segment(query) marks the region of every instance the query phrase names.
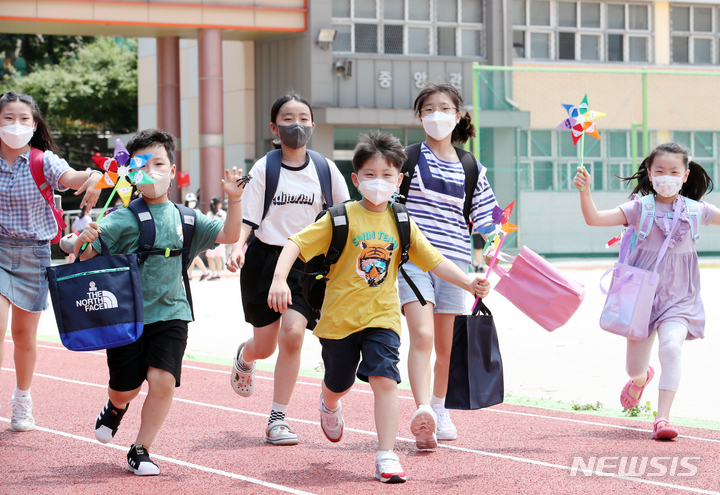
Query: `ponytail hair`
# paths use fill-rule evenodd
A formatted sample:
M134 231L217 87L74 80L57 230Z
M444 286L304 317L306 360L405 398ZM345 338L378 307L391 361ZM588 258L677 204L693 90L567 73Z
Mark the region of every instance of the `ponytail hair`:
M458 112L462 112L464 105L463 99L457 89L452 85L445 83L439 84L430 82L426 82L423 88L418 95L414 103L414 112L417 117L421 117L421 112L426 99L431 95L437 93L444 93L452 100ZM453 130L451 138L452 142L463 144L476 135L476 132L469 113L466 110L465 115L461 116L460 120Z
M677 143L667 143L657 146L648 157L643 160L638 169L632 176L620 178L625 182L638 181L631 194L639 194L643 196L650 194L656 194L650 178L649 171L655 157L664 154L676 154L681 155L686 169L690 171L686 182L683 184L679 194L685 197L698 201L713 189L713 182L711 178L702 166L696 162L691 160L688 154L688 149L684 145Z
M51 151L59 154L59 150L50 132L48 124L43 117L39 107L32 97L26 94L12 92L8 92L0 95L0 111L7 104L13 102L20 102L26 104L30 108L36 128L34 133L29 143L31 147L36 148L42 151Z

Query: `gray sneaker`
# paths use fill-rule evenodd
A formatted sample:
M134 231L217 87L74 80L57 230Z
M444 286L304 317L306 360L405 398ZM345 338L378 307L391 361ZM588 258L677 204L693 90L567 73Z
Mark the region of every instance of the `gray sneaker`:
M321 392L320 399L321 427L326 437L332 442L339 442L342 438L344 427L344 420L342 414L342 405L340 401L338 401L338 406L336 411L332 412L328 410L323 401Z

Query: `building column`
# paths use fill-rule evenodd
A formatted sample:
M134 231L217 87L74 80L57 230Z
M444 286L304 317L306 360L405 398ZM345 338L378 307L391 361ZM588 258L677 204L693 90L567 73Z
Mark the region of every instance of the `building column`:
M157 42L157 91L158 95L157 110L157 126L162 129L172 134L177 138L175 155L176 173L182 171L181 156L181 121L180 88L179 45L179 37L158 37ZM169 194L170 201L181 202L184 196L183 192L177 185L177 174L174 184Z
M220 29L200 29L198 34L199 93L200 145L200 164L201 190L200 207L203 212L207 212L211 198L215 196L223 198L224 194L221 185L221 181L224 176L224 126L223 103L223 73L222 58L223 54L222 33Z

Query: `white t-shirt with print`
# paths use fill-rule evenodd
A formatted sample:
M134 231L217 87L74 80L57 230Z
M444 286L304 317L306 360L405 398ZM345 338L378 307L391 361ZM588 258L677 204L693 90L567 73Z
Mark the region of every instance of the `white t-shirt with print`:
M268 245L284 246L289 237L297 233L314 222L325 202L323 198L316 168L311 158L302 166L295 168L282 165L276 191L265 218L262 218L264 204L266 180L266 157L261 157L251 169L252 178L246 187L243 197L243 221L256 229L255 234L257 238ZM346 181L334 162L327 159L331 174L333 204L339 204L350 199Z

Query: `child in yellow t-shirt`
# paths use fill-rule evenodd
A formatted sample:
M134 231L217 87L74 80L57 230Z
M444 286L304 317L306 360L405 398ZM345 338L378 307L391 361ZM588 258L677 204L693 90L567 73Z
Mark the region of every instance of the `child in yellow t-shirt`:
M346 203L349 232L347 242L339 259L330 269L321 317L313 333L320 338L325 372L320 400L321 426L326 437L333 442L341 441L344 424L340 399L350 391L356 377L371 384L375 399L375 420L380 448L375 461L375 477L383 482L400 483L408 479L393 449L398 426L398 404L397 385L401 379L398 369L401 322L396 282L400 255L399 236L393 213L387 206L402 179L401 168L406 158L401 142L392 135L375 133L361 136L354 153L352 181L363 195L362 201ZM294 260L299 256L304 262L328 250L332 236L331 215L324 215L321 219L290 238L284 247L278 260L268 298L269 307L281 312L287 309L292 297L286 281ZM480 297L484 297L489 293L490 283L478 275L470 276L442 256L428 241L412 221L409 257L419 267ZM431 411L417 411L413 423L420 431L414 434L434 435L434 431L422 415L430 415Z

